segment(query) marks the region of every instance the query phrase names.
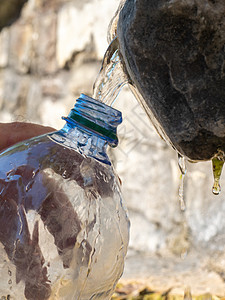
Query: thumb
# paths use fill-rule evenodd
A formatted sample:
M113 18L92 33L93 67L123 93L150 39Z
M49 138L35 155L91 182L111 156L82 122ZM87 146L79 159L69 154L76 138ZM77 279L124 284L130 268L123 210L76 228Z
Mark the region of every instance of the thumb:
M0 151L16 143L30 138L39 135L49 132L55 131L55 129L53 128L31 123L18 122L15 122L11 123L0 123Z

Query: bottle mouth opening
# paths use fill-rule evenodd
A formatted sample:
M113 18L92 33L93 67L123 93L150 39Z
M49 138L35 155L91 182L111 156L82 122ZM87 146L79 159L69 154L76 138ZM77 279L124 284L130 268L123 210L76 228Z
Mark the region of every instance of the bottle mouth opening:
M122 123L122 113L119 111L101 102L86 95L82 94L76 101L74 108L70 112L68 116L62 118L71 126L75 126L82 127L86 130L99 136L108 142L111 147L116 147L118 144L118 140L116 131L118 125Z

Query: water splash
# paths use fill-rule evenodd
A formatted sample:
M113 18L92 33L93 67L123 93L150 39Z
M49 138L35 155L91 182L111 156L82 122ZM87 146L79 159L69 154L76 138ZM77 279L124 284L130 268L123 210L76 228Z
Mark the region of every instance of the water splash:
M96 80L94 84L94 88L93 97L94 98L108 105L112 105L122 88L128 81L128 79L123 70L119 50L119 46L118 41L116 36L107 49L103 59L101 69Z
M224 160L223 160L219 157L214 157L212 160L213 171L214 181L213 188L212 186L212 191L214 195L219 195L220 191L221 191L220 180L221 175L223 166L224 164Z
M186 165L186 161L183 155L178 154L178 165L181 172L180 179L179 193L179 197L180 207L181 211L185 211L186 209L186 205L184 197L184 180L186 173L187 170Z

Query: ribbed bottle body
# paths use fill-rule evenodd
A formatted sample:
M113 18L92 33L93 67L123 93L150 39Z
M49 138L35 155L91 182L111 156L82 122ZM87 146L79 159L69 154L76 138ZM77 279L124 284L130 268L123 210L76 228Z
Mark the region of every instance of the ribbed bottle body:
M84 299L110 299L114 288L123 271L124 259L127 250L129 231L129 222L121 195L119 182L111 165L102 162L81 152L78 148L68 146L68 139L62 139L62 131L60 131L34 138L9 148L0 154L0 297L9 295L11 299L43 300L48 299ZM56 141L58 136L60 142Z

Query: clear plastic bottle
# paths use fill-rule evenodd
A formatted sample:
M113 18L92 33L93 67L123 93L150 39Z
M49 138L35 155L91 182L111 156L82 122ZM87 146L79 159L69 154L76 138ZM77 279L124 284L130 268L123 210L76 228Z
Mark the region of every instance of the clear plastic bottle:
M129 236L129 222L120 191L120 185L106 153L107 145L116 146L118 142L116 134L116 128L122 121L121 113L116 110L85 95L81 94L66 120L66 125L59 131L33 138L18 144L0 153L0 299L24 299L35 300L58 299L76 300L101 299L110 299L116 284L122 274Z

